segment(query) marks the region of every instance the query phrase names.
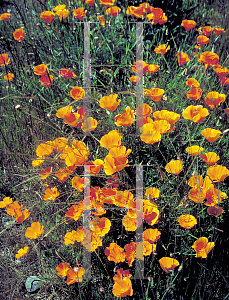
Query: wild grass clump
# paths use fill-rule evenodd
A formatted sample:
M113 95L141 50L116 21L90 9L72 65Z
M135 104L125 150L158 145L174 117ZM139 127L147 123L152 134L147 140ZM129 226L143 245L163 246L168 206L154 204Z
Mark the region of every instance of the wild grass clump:
M5 282L1 283L4 297L26 298L25 281L28 276L38 276L42 282L41 288L35 294L36 299L117 299L228 299L228 268L228 212L227 192L229 171L228 156L228 126L229 110L227 102L229 75L227 44L228 28L224 6L216 10L204 1L202 7L196 10L197 2L191 6L185 1L177 2L174 9L164 1L158 6L143 3L132 6L108 0L79 2L67 1L25 1L20 7L18 0L0 16L1 46L0 58L1 74L1 171L2 175L0 208L2 219L1 240L2 244L1 253ZM176 19L176 11L182 12L183 19ZM216 19L220 12L226 18Z

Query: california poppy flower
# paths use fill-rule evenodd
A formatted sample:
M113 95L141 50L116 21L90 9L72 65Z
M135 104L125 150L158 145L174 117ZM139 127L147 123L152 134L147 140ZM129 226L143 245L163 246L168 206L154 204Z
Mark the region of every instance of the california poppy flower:
M172 111L162 110L160 111L156 111L153 113L153 117L157 120L165 120L171 124L169 125L172 125L177 121L180 119L180 115Z
M210 177L213 182L220 182L224 180L225 178L229 176L229 171L225 166L217 165L213 165L215 166L210 166L207 171L207 175Z
M60 182L66 181L69 177L74 171L74 169L70 170L72 169L66 167L65 169L61 168L55 173L55 176L59 179L59 183Z
M134 113L128 105L125 110L122 113L115 116L115 125L120 126L128 126L132 125L135 120Z
M138 61L136 61L132 67L133 72L135 72L141 75L145 74L145 73L148 69L148 63L147 65L144 61L140 60Z
M56 14L50 11L45 11L40 14L40 18L42 18L46 23L50 24L53 19L55 15Z
M183 65L189 61L190 61L190 59L187 53L185 53L181 51L176 55L178 58L178 62L181 67Z
M35 67L34 66L33 72L34 70L34 74L42 76L47 75L49 72L48 67L44 64L40 64L42 65L39 65Z
M63 153L60 156L61 159L65 159L65 163L68 167L76 165L83 165L88 159L89 151L86 146L85 143L80 141L74 140L72 143L72 147L69 147L68 145L63 149Z
M161 54L164 55L170 48L170 44L166 49L166 45L164 44L161 45L154 49L154 50L157 54Z
M203 35L198 36L197 39L197 45L204 45L208 44L209 40L209 38L202 34Z
M25 34L23 30L23 28L21 28L14 31L14 39L15 39L20 42L24 40L25 36Z
M56 268L57 271L59 276L63 277L67 276L67 272L70 268L70 267L69 263L60 263Z
M28 227L25 233L25 237L31 239L36 239L44 232L43 227L45 226L40 226L42 225L38 222L33 222L31 225L31 227Z
M192 20L186 20L186 19L182 21L181 26L182 26L188 31L195 27L196 26L196 22Z
M3 77L5 78L3 79L6 79L8 81L13 81L14 75L13 73L9 73Z
M149 243L153 244L160 238L161 234L161 232L157 229L153 229L152 228L145 230L143 233L143 240L146 241L151 242Z
M210 152L200 155L200 158L206 162L209 166L213 165L221 158L214 152Z
M131 296L133 295L133 292L131 280L128 278L132 276L127 269L125 272L123 269L119 269L116 271L117 273L113 278L115 282L113 287L112 292L116 297L124 297L128 295Z
M8 54L2 53L4 54L0 54L0 66L8 65L10 60L10 57L9 59Z
M104 108L110 111L114 111L118 106L121 101L120 99L117 99L118 95L116 94L112 94L108 96L105 96L101 98L99 103L101 108Z
M0 208L4 208L9 206L12 202L12 198L8 197L6 197L1 201L0 202Z
M85 171L91 174L98 174L100 171L104 166L104 161L100 160L102 159L97 159L94 161L89 161L85 163Z
M220 207L216 205L214 206L212 206L208 207L207 212L208 214L213 216L217 217L225 211Z
M40 76L39 82L40 82L42 86L49 87L50 87L52 82L54 81L54 77L51 75L46 75L41 77Z
M199 55L198 60L200 63L204 63L205 64L205 68L206 70L208 66L212 66L217 64L219 60L219 56L215 53L208 51L206 51Z
M137 18L144 18L146 15L146 9L143 7L137 6L139 7L131 6L127 8L126 13L127 14L128 14Z
M83 280L83 276L85 272L85 270L81 267L77 267L73 269L69 269L66 274L68 278L67 281L67 285L74 284L72 283L78 282L82 282Z
M124 251L124 249L120 247L115 243L111 243L109 247L106 247L105 252L105 256L106 254L109 261L114 261L115 263L124 262L126 257Z
M216 105L217 108L223 101L224 103L226 96L225 94L220 94L217 92L213 91L213 92L208 93L206 97L205 98L205 103L211 108L209 109L213 109Z
M4 13L0 15L0 20L2 20L6 22L8 21L11 15L11 14L8 13Z
M201 85L200 84L197 80L193 78L189 78L186 82L186 86L187 84L190 88L194 87L192 88L197 88Z
M221 133L222 133L221 131L209 128L204 129L201 133L201 134L211 143L215 141L219 138Z
M197 106L190 105L184 110L183 115L182 113L184 119L187 119L192 121L196 123L199 123L205 119L209 114L208 110L201 105L197 105Z
M151 123L145 123L141 128L141 133L142 133L140 137L142 141L148 144L153 144L160 141L161 140L161 136L160 132L156 131L156 130L153 124Z
M221 201L227 198L227 194L215 188L213 184L208 188L208 189L206 193L206 199L207 201L203 203L207 206L212 206L219 205L220 202L221 204Z
M151 98L151 99L155 102L161 101L160 100L162 97L164 93L164 90L159 88L154 88L152 89L146 89L144 90L145 94Z
M209 35L210 37L210 35L213 30L214 29L210 26L204 26L202 29L201 34L202 34L208 37Z
M131 266L136 257L136 242L131 242L130 244L126 244L124 248L125 250L126 257L128 262L128 265Z
M51 141L47 141L46 143L42 143L39 145L38 146L36 150L36 154L37 156L42 158L46 156L50 156L53 151L54 147Z
M89 183L91 181L87 178L81 178L77 176L75 176L74 178L73 176L72 182L72 186L78 190L78 191L82 192L86 187Z
M195 156L199 154L204 150L203 148L198 146L199 145L193 145L195 146L188 147L184 150L193 156Z
M67 69L62 69L61 67L61 71L60 69L59 74L65 78L65 79L69 79L73 77L77 78L77 74L76 76L71 70Z
M190 229L191 228L197 224L197 221L195 217L191 215L187 214L186 215L182 215L178 218L178 222L180 226L186 229Z
M214 68L213 69L215 72L220 78L225 77L229 74L229 69L225 68L221 68L221 66L217 66Z
M98 18L100 20L100 24L103 26L105 26L105 20L103 15L101 16L97 16L97 20Z
M151 13L149 14L147 14L147 20L152 20L152 24L154 24L154 25L158 23L160 23L161 19L163 22L163 10L160 8L155 8L153 7L150 9Z
M109 149L113 148L114 147L121 146L121 142L122 136L120 132L116 130L112 130L107 134L102 137L100 141L100 145L101 147L105 147Z
M194 88L187 93L187 98L194 100L198 101L197 100L202 96L202 90L200 88L196 87Z
M83 19L87 12L87 9L85 12L83 7L81 7L81 8L75 9L73 12L74 17L80 20L84 20Z
M221 77L219 80L222 86L226 86L229 85L229 78L225 77Z
M39 174L42 180L46 179L48 176L52 174L52 167L47 167L43 170L41 170Z
M105 157L104 162L104 170L106 174L107 175L111 175L122 170L123 168L127 166L128 160L126 157L131 153L131 149L126 150L126 147L124 146L117 146L119 147L115 147L111 148L107 156Z
M137 83L138 82L142 79L138 76L133 76L128 79L132 82L132 83L136 85Z
M198 239L197 239L192 246L196 252L196 257L208 258L207 257L208 253L210 252L215 245L215 243L213 242L208 242L208 239L206 237L202 237Z
M101 4L107 7L110 6L114 4L115 0L100 0L100 4Z
M97 126L97 119L96 121L93 117L89 117L85 119L84 119L83 123L81 127L81 129L85 132L89 132L95 130Z
M175 174L177 175L182 171L183 167L183 162L179 160L172 160L165 166L165 170L169 173Z
M90 229L101 237L102 237L109 232L111 225L111 223L109 219L104 217L102 218L98 217L94 217L90 222Z
M44 200L54 200L59 196L59 192L58 192L56 187L52 188L52 189L50 188L46 189L44 197Z
M207 190L212 186L212 182L208 176L205 177L204 182L202 176L192 176L188 182L188 186L189 185L193 188L189 191L188 195L189 199L190 199L196 203L202 203L206 196Z
M17 254L15 255L17 259L18 258L25 256L29 248L30 247L25 247L23 248L18 250Z
M172 270L176 267L180 265L178 261L177 260L170 257L162 257L159 261L161 267L168 275L168 273L172 272Z
M68 16L69 12L69 10L65 9L66 5L59 5L54 8L53 9L59 17L61 21L63 19L64 19Z
M113 7L108 7L110 8L106 9L106 14L109 15L113 15L111 16L116 17L119 11L120 13L121 9L120 8L116 6L111 6Z
M139 105L136 110L136 115L139 117L144 117L149 116L152 112L152 108L148 105L149 104L143 103Z
M221 28L213 28L214 31L216 36L218 36L226 32L225 31L225 30Z
M147 69L148 73L153 73L157 72L160 67L159 65L150 64L150 66L149 64Z
M86 2L84 3L91 5L89 6L93 6L95 1L96 0L86 0Z
M66 212L65 216L68 218L72 219L76 221L82 216L84 209L84 201L80 201L77 205L72 205L68 211Z
M64 239L64 243L65 245L74 244L76 240L76 236L77 232L74 230L70 231L72 232L67 232L65 235Z

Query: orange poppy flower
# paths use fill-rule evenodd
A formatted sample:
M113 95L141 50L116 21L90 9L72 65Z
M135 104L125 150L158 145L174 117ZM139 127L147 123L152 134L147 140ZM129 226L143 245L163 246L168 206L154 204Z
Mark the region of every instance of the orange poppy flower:
M146 89L144 90L145 94L151 98L154 102L159 102L163 95L164 94L164 90L159 88L154 88L152 89Z
M101 237L102 237L109 232L111 225L111 223L109 219L104 217L103 218L95 217L94 218L90 223L90 229Z
M9 206L12 202L12 198L8 197L6 197L1 201L0 202L0 208L4 208Z
M199 55L198 60L200 63L204 63L205 65L205 70L206 70L208 66L212 66L217 64L219 60L219 56L215 53L208 51L206 51Z
M100 24L103 26L105 26L105 20L103 15L101 16L97 16L97 20L98 18L100 20Z
M197 106L190 105L184 110L183 115L182 113L184 119L187 119L192 121L196 123L199 123L205 119L209 114L208 110L201 105L197 105Z
M44 170L40 171L40 173L39 174L42 180L46 179L48 176L52 174L52 167L46 167Z
M152 202L149 200L144 199L143 201L144 209L143 207L144 214L143 212L143 217L145 221L146 222L150 225L152 226L158 222L160 215L160 213L157 206L154 202Z
M201 35L197 37L197 45L204 45L208 43L209 42L209 38L204 35Z
M0 66L8 65L10 60L10 57L9 59L8 54L4 54L6 53L0 55Z
M97 126L97 120L96 120L91 117L89 117L84 120L82 125L81 128L84 132L89 132L95 130Z
M199 145L194 145L196 146L187 147L185 150L185 151L193 156L199 155L204 149L203 148L198 146Z
M8 73L8 74L4 76L4 79L8 81L13 81L14 75L13 73Z
M186 229L190 229L191 228L197 224L197 221L195 217L191 215L187 214L186 215L182 215L178 218L178 222L180 226Z
M193 78L189 78L186 82L186 86L187 84L190 88L194 87L192 88L197 88L201 85L200 84L197 80Z
M143 239L144 241L148 241L149 243L153 244L160 238L161 234L161 232L157 229L150 229L152 228L145 230L143 233Z
M107 156L105 157L104 162L104 170L106 175L111 175L122 170L123 168L127 166L128 160L126 157L131 153L131 149L126 150L126 147L122 146L117 146L119 147L115 147L111 148Z
M229 117L229 109L227 108L225 109L224 110L225 114L226 113L228 119Z
M214 206L219 204L222 200L227 198L227 194L215 188L213 184L209 187L209 188L206 193L206 198L207 202L203 203L207 206Z
M15 216L16 215L16 211L19 211L17 210L21 211L23 206L24 205L18 205L20 204L16 201L12 202L14 203L8 205L7 210L7 214L11 216Z
M137 83L138 82L142 79L138 76L133 76L128 79L132 82L132 83L136 85Z
M140 75L146 74L144 73L148 70L148 66L150 66L143 61L141 60L137 61L136 61L132 67L133 72L135 72L139 74Z
M156 188L153 188L153 190L150 186L150 188L147 188L146 191L145 195L147 198L150 197L150 199L159 198L160 190Z
M208 253L210 252L215 245L215 243L213 242L208 242L208 239L206 237L202 237L198 239L197 239L192 246L196 252L196 257L208 258L207 257Z
M164 55L170 48L170 44L166 49L166 45L164 44L161 45L154 49L154 50L157 54L161 54Z
M82 192L90 182L91 181L87 178L81 178L77 176L75 176L74 178L73 176L72 182L72 186L78 190L78 191Z
M31 213L32 212L29 212L26 208L23 212L20 210L16 210L15 213L16 213L15 217L19 225L20 224L24 221L24 220L28 218Z
M84 97L85 93L84 89L80 87L76 86L77 87L73 87L70 92L71 97L76 100L77 99L82 99Z
M185 53L181 51L176 55L178 58L178 62L180 66L181 66L188 62L189 61L191 61L187 53Z
M67 69L62 69L61 67L61 71L60 69L59 74L65 78L65 79L69 79L73 77L76 77L77 79L77 75L74 74L71 70Z
M229 69L225 68L221 68L220 65L218 68L217 66L214 68L213 69L215 72L220 78L225 77L229 74Z
M77 204L79 205L72 205L68 211L66 212L65 216L68 218L72 219L76 221L82 216L84 209L84 201L81 201Z
M115 243L111 243L109 247L106 247L105 251L105 255L109 256L107 257L109 261L114 261L115 263L124 262L126 257L124 251L124 249L120 247Z
M84 143L80 141L74 140L72 143L72 147L67 146L63 149L63 153L60 156L61 159L65 159L65 163L68 167L76 165L83 165L88 159L89 151Z
M64 8L65 9L60 9L56 10L56 14L59 16L60 20L67 18L68 14L69 16L70 11ZM64 5L60 5L58 6L62 6Z
M169 173L175 174L177 175L182 171L183 167L183 162L179 160L172 160L165 166L165 170Z
M114 194L113 200L113 204L115 204L117 206L124 208L124 207L128 207L130 201L133 200L133 195L130 191L126 190L123 192L117 192L115 196Z
M201 33L206 36L209 37L207 36L211 36L210 35L213 30L214 29L210 26L205 26L202 28L202 32Z
M40 226L42 225L38 222L33 222L31 225L31 227L28 227L25 233L25 237L31 239L36 239L44 232L43 227L45 226Z
M148 64L148 70L147 68L148 73L153 73L157 72L160 67L159 65L150 64L149 66Z
M60 168L55 174L55 176L59 179L59 183L60 182L66 181L69 177L69 175L71 175L74 171L74 169L70 170L72 169L67 168L63 169L64 168Z
M181 26L182 26L188 31L195 27L196 26L196 22L192 20L186 20L186 19L182 21Z
M106 109L110 111L114 111L118 106L121 101L120 99L117 99L118 95L116 94L110 94L112 95L102 97L100 100L99 105L100 103L100 107Z
M212 206L208 207L207 212L208 214L213 216L217 217L222 213L225 211L220 207L216 205L214 206Z
M102 137L100 141L100 145L101 147L105 147L109 149L113 148L114 147L121 146L121 141L122 137L121 133L116 130L112 130L107 134Z
M159 261L161 267L168 275L168 273L172 272L172 270L176 267L180 265L178 261L177 260L170 257L162 257Z
M111 6L113 7L108 7L110 8L106 9L106 14L109 15L113 15L111 16L116 17L119 11L120 13L121 9L120 8L116 6Z
M143 7L139 7L141 6L137 7L131 6L127 8L126 13L127 14L128 14L134 17L139 18L144 18L146 15L146 9Z
M217 92L213 91L213 92L208 93L206 97L205 98L205 103L211 108L209 109L213 109L216 105L217 108L220 104L221 103L225 101L226 95L224 94L220 94Z
M148 123L154 123L153 119L152 119L149 117L141 117L137 120L137 124L140 129L143 125L144 125Z
M130 244L126 244L124 248L125 250L126 257L128 262L128 265L131 266L136 257L136 242L131 242Z
M91 174L98 174L103 167L105 162L100 159L96 159L95 161L90 161L86 162L85 167L85 171Z
M171 125L165 120L157 120L152 123L152 124L155 130L161 134L168 132L169 132ZM141 132L141 129L140 130Z
M20 42L24 40L25 38L25 33L23 32L23 28L19 29L18 29L14 31L14 39L15 39Z
M2 20L6 22L8 21L11 15L11 14L8 13L4 13L0 15L0 20Z
M220 182L224 180L229 174L229 170L225 167L220 165L213 165L215 166L210 166L207 171L207 175L210 177L213 182Z
M160 110L162 111L156 111L153 113L153 117L157 120L165 120L171 125L172 125L177 121L180 119L180 115L174 112L165 110Z
M152 112L152 108L148 105L149 104L143 103L139 105L136 110L136 115L139 117L144 117L149 116Z
M77 232L74 230L71 231L73 232L69 232L65 235L64 239L64 243L65 245L74 244L76 240L76 236Z
M33 160L32 163L33 167L41 166L44 161L45 160L39 159L35 159L37 160Z
M90 5L91 6L95 5L94 4L94 0L86 0L86 2L85 3Z
M110 6L114 4L115 0L100 0L100 4L101 4L107 7Z
M56 14L50 11L45 11L40 14L40 18L42 18L46 23L50 24L53 19L55 15Z
M74 17L80 20L84 20L83 19L87 12L87 9L85 12L83 7L80 8L76 9L73 11L73 15L76 16Z
M40 64L42 65L39 65L35 67L34 68L33 70L36 75L40 75L41 76L47 75L49 72L48 67L44 64Z
M59 276L63 277L67 276L67 272L70 268L70 267L69 263L60 263L56 268L57 271Z
M38 146L36 150L36 155L41 158L43 158L47 156L50 156L53 151L54 147L51 141L47 141L46 143L42 143L39 145Z
M225 77L221 77L219 80L222 86L226 86L229 85L229 78Z
M155 8L153 7L149 10L151 10L151 13L149 14L147 14L147 20L152 20L152 24L154 24L154 25L158 23L160 23L160 21L164 21L163 18L163 10L160 8Z
M40 76L39 82L40 82L42 86L49 87L50 87L52 82L54 81L54 77L51 75L46 75L41 77Z
M220 158L215 152L210 152L200 155L200 158L203 160L210 166L214 165Z
M148 144L152 144L160 141L161 140L161 136L160 132L156 131L156 130L153 124L151 123L146 123L141 127L141 131L142 135L140 137L142 141Z
M188 186L189 184L192 188L193 187L189 192L188 196L189 198L190 199L196 203L202 203L206 196L207 190L211 187L212 183L212 182L208 176L206 176L204 182L202 176L192 176L188 182Z
M83 280L83 276L85 272L85 270L81 267L76 267L78 268L70 269L67 271L67 276L68 278L66 283L68 284L66 285L74 284L72 283L78 282L82 282Z
M194 100L198 101L197 100L202 96L202 90L199 88L195 88L191 90L187 93L187 98Z
M219 138L221 133L222 133L221 131L209 128L204 129L201 133L201 134L211 143L215 141Z
M59 196L59 192L58 192L56 187L52 188L52 189L50 188L46 189L44 197L44 200L54 200Z
M132 276L127 269L125 272L123 269L119 269L116 271L117 273L113 278L115 281L112 291L112 294L113 292L114 296L119 297L132 296L133 294L132 284L130 279L128 278Z
M134 113L134 112L128 105L124 111L122 111L124 112L115 116L115 122L114 122L116 126L128 126L132 125L135 120Z
M226 32L225 31L225 30L221 28L213 28L214 31L216 36L218 37L220 35Z
M17 259L18 258L25 256L29 248L30 247L25 247L23 248L18 250L17 254L15 255Z

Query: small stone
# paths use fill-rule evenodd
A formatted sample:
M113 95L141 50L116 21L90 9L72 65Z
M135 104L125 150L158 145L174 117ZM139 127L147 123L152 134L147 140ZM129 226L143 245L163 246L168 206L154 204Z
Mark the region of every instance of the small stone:
M27 292L31 293L37 291L41 286L41 281L39 277L35 276L29 276L26 280L25 285Z

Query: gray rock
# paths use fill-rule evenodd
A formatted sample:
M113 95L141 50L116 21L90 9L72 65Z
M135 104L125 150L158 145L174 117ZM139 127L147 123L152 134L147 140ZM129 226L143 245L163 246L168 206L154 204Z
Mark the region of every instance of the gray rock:
M30 293L37 291L41 286L41 281L39 277L35 276L31 276L27 278L25 284L26 290Z

